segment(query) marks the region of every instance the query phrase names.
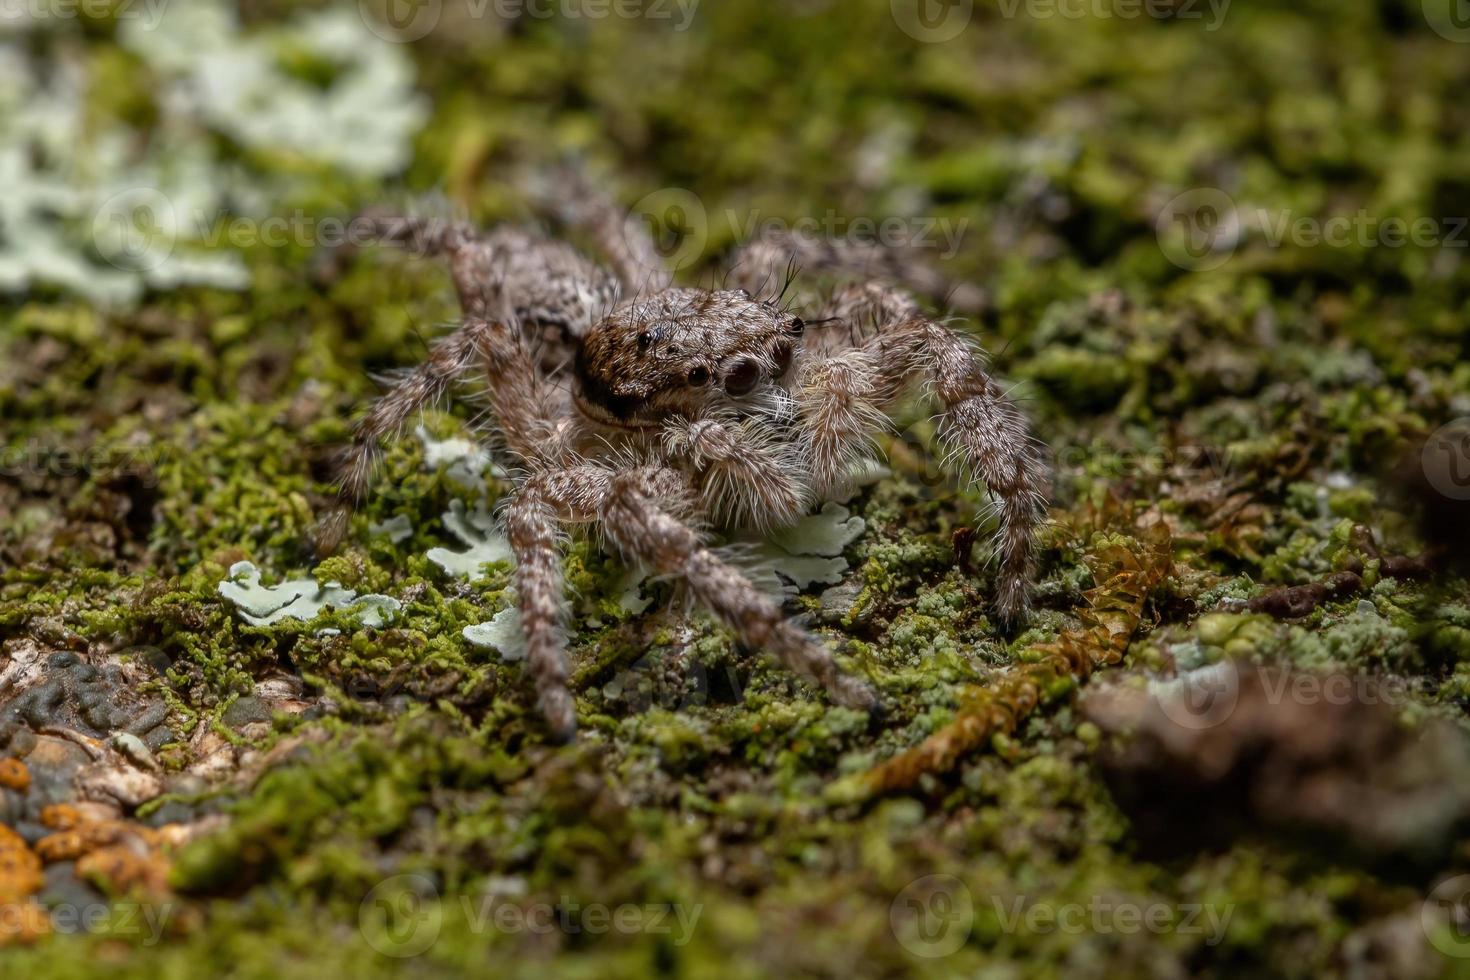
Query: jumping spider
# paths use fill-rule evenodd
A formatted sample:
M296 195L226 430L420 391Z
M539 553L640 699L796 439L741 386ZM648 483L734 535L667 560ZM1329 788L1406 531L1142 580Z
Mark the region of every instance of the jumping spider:
M461 326L376 402L357 427L340 491L340 507L319 529L318 548L333 551L345 532L348 512L366 495L383 440L473 372L484 383L490 444L518 474L501 514L516 561L514 581L538 703L555 737L570 739L577 725L560 622L563 588L559 543L565 525L590 525L625 559L677 578L750 648L767 650L790 670L824 687L838 704L872 711L879 703L872 688L839 670L825 645L784 617L779 604L707 545L702 527L767 529L791 524L844 485L897 405L916 388L939 407L939 435L955 459L983 482L996 502L997 614L1007 622L1024 615L1034 570L1033 533L1043 513L1046 472L1025 419L985 371L981 352L970 340L927 316L902 285L942 294L943 281L897 251L857 242L769 234L738 251L723 289L676 288L646 233L578 179L562 187L559 216L606 255L610 271L563 242L510 225L483 232L464 222L377 214L368 216L377 239L448 259L465 318ZM784 300L797 267L840 285L802 313Z

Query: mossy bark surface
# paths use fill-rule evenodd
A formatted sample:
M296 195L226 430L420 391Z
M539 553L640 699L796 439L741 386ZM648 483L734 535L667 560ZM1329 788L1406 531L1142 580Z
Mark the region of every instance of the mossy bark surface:
M585 976L1440 976L1466 971L1454 901L1435 886L1470 869L1466 703L1470 690L1465 510L1425 463L1440 427L1470 415L1470 46L1435 0L1160 5L979 4L953 39L923 41L886 0L635 4L640 16L498 16L496 5L442 3L439 28L406 45L348 32L360 5L259 1L209 31L261 56L297 100L258 108L277 128L166 102L213 49L168 46L172 4L150 30L142 3L43 24L0 43L35 91L78 106L76 146L47 145L42 119L0 121L0 152L25 151L33 175L88 189L78 212L0 228L4 249L49 249L110 278L89 284L29 273L0 303L0 757L0 934L0 972L32 977ZM677 583L639 578L581 538L565 551L578 740L549 745L522 668L493 624L513 598L485 516L508 484L474 457L474 404L434 413L387 451L382 479L336 558L314 561L308 534L332 502L333 461L383 371L412 365L457 310L444 267L380 249L333 252L326 239L360 208L438 196L479 223L532 219L525 188L573 156L623 203L682 187L700 203L656 228L686 283L708 282L735 243L770 223L860 235L894 217L929 237L933 262L985 291L979 313L953 321L985 344L1052 452L1055 484L1034 617L1009 635L991 617L985 493L938 471L922 413L882 440L887 471L844 504L863 529L790 604L889 705L881 723L833 705L684 604ZM90 225L112 183L82 173L89 160L165 193L181 215L166 265L121 264ZM1239 707L1211 715L1182 685L1232 672ZM310 136L289 121L323 98L322 118L371 120ZM1172 203L1189 193L1215 208L1208 222ZM277 617L297 586L316 599Z

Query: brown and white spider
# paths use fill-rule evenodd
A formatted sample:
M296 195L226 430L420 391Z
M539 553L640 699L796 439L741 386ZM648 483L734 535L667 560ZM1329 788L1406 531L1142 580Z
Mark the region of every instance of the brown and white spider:
M340 492L341 506L319 529L319 549L335 550L345 532L348 512L368 493L380 443L474 372L485 386L487 439L517 473L501 514L515 559L514 582L538 703L555 737L570 738L577 725L561 625L563 586L558 542L566 525L592 526L622 558L678 579L751 649L763 649L846 707L874 710L879 702L872 688L840 670L823 644L783 615L780 605L708 545L702 527L767 529L790 524L841 487L874 450L872 437L914 389L939 406L938 434L955 460L985 484L996 503L997 614L1008 623L1025 614L1034 570L1033 533L1043 514L1046 471L1025 419L986 372L973 342L926 315L900 284L942 295L945 283L902 252L864 243L770 234L740 250L723 289L676 288L646 232L577 178L562 186L559 217L606 255L610 271L563 242L507 225L484 233L461 221L368 215L376 239L447 258L466 319L418 367L395 384L358 424ZM800 312L784 299L797 268L839 285Z

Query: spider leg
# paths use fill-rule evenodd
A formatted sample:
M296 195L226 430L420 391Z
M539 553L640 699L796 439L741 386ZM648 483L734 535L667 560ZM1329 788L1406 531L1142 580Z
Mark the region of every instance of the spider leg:
M824 688L837 704L869 711L878 709L878 697L868 685L840 671L827 648L785 617L778 604L754 585L744 574L724 561L702 543L697 533L662 505L684 481L671 471L663 469L614 476L601 518L604 533L620 551L666 575L677 576L747 647L769 651L788 670Z
M670 420L663 431L663 446L672 458L687 458L700 468L699 489L709 514L723 526L748 527L763 531L793 523L808 507L810 500L806 486L805 467L795 445L772 437L771 428L757 419L725 422L712 419L690 420L681 416Z
M876 453L871 434L891 427L882 406L889 400L887 389L891 386L874 354L860 347L825 355L816 352L798 359L797 394L802 441L810 470L813 490L818 499L830 497L848 485L855 463Z
M673 278L648 231L639 217L616 205L613 200L592 186L585 175L576 167L567 167L557 171L556 194L544 193L551 211L566 225L587 235L607 261L622 284L625 296L630 297L656 292L672 285Z
M356 425L338 491L338 506L320 523L314 539L318 555L330 554L340 546L352 511L364 500L381 457L381 441L399 433L411 418L443 401L454 385L478 364L482 365L492 407L509 449L529 458L559 453L569 433L547 421L549 391L530 358L519 333L500 323L471 317L456 331L435 345L423 363L392 386Z
M976 312L986 305L985 293L973 284L955 282L927 264L917 246L906 241L894 245L854 238L829 238L776 229L743 245L731 260L731 288L742 288L763 299L781 294L795 270L820 278L838 278L876 281L909 289L932 301L962 312Z
M507 534L517 559L516 582L523 628L528 642L528 660L542 709L557 737L569 737L575 728L574 705L566 689L567 667L559 620L562 580L555 549L556 523L597 523L604 537L627 559L644 564L659 573L678 577L746 646L771 652L784 667L827 690L837 704L869 710L876 708L877 697L867 685L841 672L824 645L787 620L777 603L703 544L698 534L675 515L689 510L689 487L684 477L663 466L646 466L624 472L585 464L535 475L522 486L506 509Z
M538 705L557 741L568 741L576 732L575 703L567 687L568 669L561 619L564 587L559 545L558 520L577 516L566 500L572 488L561 485L572 477L568 472L561 477L534 478L518 489L505 508L505 531L516 561L514 575L522 629L527 643L527 665L537 692Z
M505 225L483 233L467 222L370 210L359 217L356 224L370 240L396 245L422 257L447 257L461 307L466 316L495 317L507 305L529 325L554 325L572 337L578 337L619 301L620 284L605 270L567 244L544 237L526 229Z
M997 499L999 523L994 543L1000 566L997 609L1001 618L1011 623L1026 614L1035 570L1034 533L1044 517L1047 470L1024 416L985 370L982 352L967 338L923 315L913 301L896 290L870 285L840 291L831 308L838 316L872 318L876 334L859 347L808 363L803 370L802 415L818 483L843 472L857 453L853 441L870 430L874 418L885 418L917 378L927 382L926 390L943 408L939 421L939 437Z

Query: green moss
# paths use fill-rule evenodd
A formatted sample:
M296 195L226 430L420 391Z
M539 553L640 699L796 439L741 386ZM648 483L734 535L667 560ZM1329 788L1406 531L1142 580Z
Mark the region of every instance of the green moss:
M993 4L953 43L919 44L895 29L890 3L857 0L836 7L701 3L686 33L649 20L457 22L405 49L434 108L398 189L210 130L193 133L219 167L238 168L280 208L321 219L437 188L478 221L526 217L517 177L569 153L585 160L626 204L661 186L694 189L711 219L689 282L710 274L746 219L919 215L965 225L947 271L988 289L984 316L956 325L984 341L1053 452L1055 484L1034 619L1011 636L989 614L993 580L984 491L939 480L923 458L934 427L922 417L889 444L892 473L850 502L868 528L847 550L852 607L819 627L847 669L870 678L888 703L884 722L839 708L702 617L665 612L675 588L648 581L634 607L624 567L579 538L566 549L581 740L548 747L523 670L461 637L510 604L504 563L473 582L447 575L427 552L454 545L443 514L502 492L427 469L420 439L395 440L341 555L318 564L303 544L332 498L329 461L373 387L369 374L414 363L457 306L441 265L366 251L328 271L313 241L222 247L251 272L249 289L160 291L120 314L41 289L0 309L0 633L58 649L158 651L172 727L246 741L223 720L266 675L293 670L306 680L311 717L278 718L250 750L283 752L260 780L211 792L229 822L176 857L178 927L150 945L136 935L58 938L10 956L17 975L86 977L100 955L117 976L545 975L550 950L558 975L1102 975L1350 972L1351 935L1417 916L1421 889L1371 872L1319 866L1281 842L1259 840L1160 864L1145 859L1091 760L1101 736L1074 716L1066 677L1017 731L907 796L864 808L830 803L825 790L916 744L957 717L956 694L1083 622L1095 580L1083 558L1163 522L1173 532L1174 575L1155 592L1117 679L1128 684L1234 657L1406 681L1406 713L1460 720L1470 692L1470 624L1460 579L1393 581L1375 556L1421 549L1382 473L1418 451L1426 432L1466 411L1470 267L1430 248L1273 246L1256 227L1219 269L1191 273L1167 260L1155 228L1162 204L1189 187L1221 186L1241 207L1319 217L1365 209L1378 216L1464 213L1464 50L1430 32L1411 1L1235 5L1218 32L1194 23L996 16ZM249 627L215 588L244 559L278 580L306 576L396 598L404 608L388 627L367 629L345 612ZM88 68L87 131L160 129L159 79L102 18L56 41ZM506 931L465 918L487 894L530 903L678 904L701 911L692 935ZM1232 914L1217 944L1181 929L1148 936L1008 925L1011 909L1087 907L1099 894L1140 906L1204 904ZM973 898L972 934L950 957L927 961L896 943L891 914L905 887L928 874L953 875ZM434 895L379 894L390 907L432 909L440 938L419 957L383 956L362 900L397 875L423 875ZM1228 611L1270 586L1300 584L1360 566L1367 590L1292 624ZM279 53L291 81L330 85L341 71L278 31ZM247 31L295 23L296 3L251 4ZM424 417L434 438L467 437L474 407ZM975 570L958 568L954 532L976 528ZM184 739L158 754L171 771L195 762Z

